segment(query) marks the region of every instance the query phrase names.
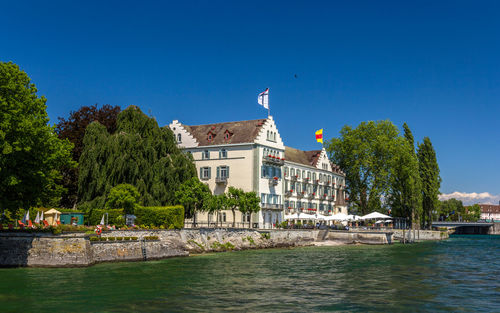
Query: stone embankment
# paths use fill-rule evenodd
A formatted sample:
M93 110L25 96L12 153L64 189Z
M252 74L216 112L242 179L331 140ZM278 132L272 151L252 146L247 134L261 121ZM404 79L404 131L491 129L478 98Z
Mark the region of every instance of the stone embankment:
M43 267L69 267L88 266L96 263L122 261L138 261L160 259L207 252L304 246L314 245L365 244L391 244L393 240L393 232L364 232L317 230L263 230L241 229L184 229L182 230L157 230L111 231L102 233L102 237L111 240L90 240L89 236L82 233L69 233L58 235L44 233L0 232L0 267L16 267L20 266Z

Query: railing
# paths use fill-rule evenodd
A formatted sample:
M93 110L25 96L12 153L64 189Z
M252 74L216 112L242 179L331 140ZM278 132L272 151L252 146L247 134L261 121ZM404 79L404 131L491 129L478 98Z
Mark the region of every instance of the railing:
M261 203L261 208L264 209L278 210L282 210L284 208L283 204L275 204L265 203Z
M285 196L289 197L292 196L293 192L293 190L288 190L286 191L285 192Z
M298 175L291 175L290 178L292 181L296 181L298 179Z
M267 156L263 156L263 162L279 165L284 165L286 159L277 157L269 155Z
M319 183L319 179L315 179L317 180L313 180L313 184L318 185Z
M297 192L297 196L296 194L297 198L300 198L304 197L305 193L306 192Z
M315 197L315 193L309 193L307 196L307 198L311 199Z
M280 179L276 177L272 178L269 178L269 185L273 185L274 186L278 185L278 183Z
M227 184L228 177L216 177L215 182L219 184Z

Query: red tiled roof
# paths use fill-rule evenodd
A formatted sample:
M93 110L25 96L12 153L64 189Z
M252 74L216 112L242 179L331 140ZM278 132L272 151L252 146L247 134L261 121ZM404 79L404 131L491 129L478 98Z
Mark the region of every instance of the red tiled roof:
M262 126L266 121L266 119L259 119L257 120L252 120L220 123L201 125L183 125L195 138L198 142L200 146L205 146L226 144L247 143L253 143L262 128ZM229 139L226 139L226 133L229 133ZM209 141L209 133L213 139Z
M481 209L481 213L500 213L500 205L484 204L479 204L479 205Z

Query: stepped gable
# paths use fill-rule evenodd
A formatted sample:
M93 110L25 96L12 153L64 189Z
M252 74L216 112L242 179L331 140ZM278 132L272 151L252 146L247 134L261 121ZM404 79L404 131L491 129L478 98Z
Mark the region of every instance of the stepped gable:
M315 167L319 158L321 154L321 150L304 151L286 146L285 149L285 159L288 161Z
M183 125L186 129L198 142L199 146L222 145L227 144L250 143L254 142L260 131L267 119L259 119L253 120L219 123L202 125Z

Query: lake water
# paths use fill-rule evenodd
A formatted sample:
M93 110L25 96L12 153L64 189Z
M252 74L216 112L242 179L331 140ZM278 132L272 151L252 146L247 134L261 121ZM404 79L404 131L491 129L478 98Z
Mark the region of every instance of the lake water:
M204 255L147 262L101 264L87 268L48 269L36 268L0 269L0 312L163 312L248 311L271 312L326 311L364 312L368 311L391 312L415 311L478 312L500 312L500 236L457 236L441 242L430 242L411 245L314 247L233 252Z

